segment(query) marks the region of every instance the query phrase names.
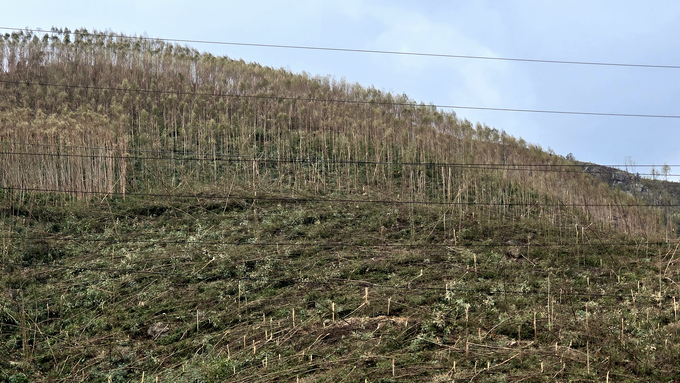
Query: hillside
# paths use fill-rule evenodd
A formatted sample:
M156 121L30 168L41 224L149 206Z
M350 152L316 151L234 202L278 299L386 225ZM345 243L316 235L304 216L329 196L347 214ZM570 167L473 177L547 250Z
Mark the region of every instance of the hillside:
M621 190L633 197L638 201L647 205L660 207L663 211L663 220L666 224L669 238L676 238L680 224L680 211L677 206L680 206L680 184L678 183L662 179L662 173L652 169L653 173L649 173L642 176L638 173L633 173L620 169L588 163L581 163L583 171L590 174L617 189Z
M14 33L0 38L0 224L3 272L0 276L0 381L194 381L545 381L560 380L671 381L678 378L676 253L671 215L589 173L581 164L552 154L505 133L397 95L325 77L312 77L210 54L156 40L80 30L44 34Z

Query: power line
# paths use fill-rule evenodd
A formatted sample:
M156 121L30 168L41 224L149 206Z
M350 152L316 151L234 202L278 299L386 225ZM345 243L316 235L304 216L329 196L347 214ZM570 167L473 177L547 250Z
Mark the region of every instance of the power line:
M472 163L468 164L460 163L416 162L357 161L346 160L311 159L297 158L255 158L250 156L207 154L191 157L175 157L175 155L182 155L182 152L158 151L158 153L170 153L172 156L141 156L63 153L43 152L4 152L0 151L0 155L35 156L74 158L140 160L177 161L190 161L194 162L209 161L232 162L252 162L266 164L270 163L279 164L283 163L294 164L330 164L355 165L415 166L430 166L435 167L519 171L590 174L595 173L607 173L613 171L625 171L621 169L595 169L590 171L584 170L561 170L570 167L585 167L590 166L585 164L548 164L544 165L536 164L518 164ZM667 177L680 176L680 174L665 174L660 173L635 173L639 176L662 176ZM127 151L127 149L111 149L117 151ZM544 166L549 169L539 169ZM550 168L558 168L557 170Z
M301 159L281 158L277 159L269 158L255 158L243 156L234 156L207 155L200 157L163 157L139 156L84 154L52 153L46 152L0 152L0 155L35 156L67 158L112 159L187 162L201 162L205 161L237 163L248 162L263 164L283 164L352 165L415 166L426 166L445 168L456 168L490 170L521 171L548 173L568 173L587 174L602 173L606 174L615 171L625 171L621 169L564 170L565 167L584 167L589 165L551 165L491 164L473 164L410 162L353 161L349 160ZM630 174L631 177L642 176L675 177L680 174L650 173L638 173L634 175ZM548 169L539 169L543 165Z
M641 64L609 62L579 61L520 58L464 55L418 52L411 52L349 48L274 44L255 43L233 42L206 40L163 38L138 36L126 36L121 34L103 33L87 33L72 31L70 33L86 36L127 38L132 39L157 41L235 46L303 50L371 54L376 54L410 56L480 60L536 63L551 64L622 67L639 68L670 69L680 69L679 65ZM58 30L47 31L42 29L28 29L5 27L0 27L1 30L29 31L33 32L59 34L66 34L66 32Z
M563 208L580 207L602 207L611 208L644 207L652 208L657 207L680 207L680 204L647 204L639 203L631 204L577 203L550 203L526 202L508 203L476 202L472 201L468 202L419 201L415 200L409 200L401 201L397 200L371 199L329 198L285 197L273 197L233 195L210 195L154 193L101 191L65 190L41 188L24 188L0 187L0 189L10 192L38 192L72 194L81 194L113 196L167 197L171 198L214 199L222 200L237 199L252 201L267 201L287 203L321 202L356 203L377 203L382 204L419 205L470 206L527 207L559 207Z
M234 154L234 155L218 152L214 154L207 152L203 153L191 151L179 150L162 150L131 148L119 148L53 144L32 143L13 141L0 141L0 145L4 144L9 145L52 147L57 148L80 149L110 151L124 151L161 154L190 155L202 155L208 158L213 156L222 157L248 158L257 159L253 156L249 156ZM603 165L591 163L561 164L518 164L496 163L473 163L472 165L512 166L533 167L568 167L583 166L620 167L659 167L664 166L659 164L637 164L633 165L627 164L603 164ZM382 164L430 165L442 166L449 165L449 163L439 163L433 162L421 163L365 161L351 161L351 163ZM680 164L663 164L672 167L680 167Z
M534 168L554 168L587 167L594 166L600 168L612 168L608 170L626 172L633 176L632 172L622 168L629 167L633 168L642 167L680 167L680 164L637 164L633 165L627 164L607 164L603 165L591 163L553 164L489 163L456 163L434 162L402 162L372 161L334 160L314 158L273 158L257 157L250 155L228 154L219 152L213 153L206 152L202 153L192 151L140 149L136 148L118 148L49 144L41 144L10 141L0 141L0 145L6 145L50 147L61 149L78 149L157 154L166 157L153 157L102 155L93 155L41 152L0 152L0 154L21 155L43 155L67 157L92 157L114 159L164 160L189 161L212 161L216 160L236 162L240 161L288 163L316 163L339 164L378 165L392 165L450 167L468 167L488 169L515 170L530 170ZM635 175L648 176L680 176L680 174L646 173L636 173ZM575 171L573 172L584 173L606 173L606 170ZM546 171L539 169L535 171Z
M617 117L653 118L672 119L680 119L680 115L644 114L598 112L567 111L530 109L504 108L434 104L426 104L371 101L326 99L286 96L266 95L243 95L228 93L191 92L181 91L130 89L113 87L58 84L38 82L22 81L0 80L0 83L19 85L36 86L48 86L62 88L77 88L91 90L103 90L118 91L148 94L164 94L185 95L204 96L220 98L260 99L302 101L314 102L337 103L360 105L374 105L393 106L416 107L425 107L456 110L454 109L478 110L546 114L575 115Z

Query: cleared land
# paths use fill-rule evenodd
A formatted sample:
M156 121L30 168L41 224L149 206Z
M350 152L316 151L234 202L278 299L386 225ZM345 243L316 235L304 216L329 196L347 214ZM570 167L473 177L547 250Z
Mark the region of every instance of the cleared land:
M209 55L157 41L76 32L68 36L5 35L0 51L7 68L0 75L0 224L2 267L0 278L0 379L4 381L303 381L601 381L678 380L678 277L673 208L647 208L644 196L624 192L583 171L583 165L549 153L506 134L398 96L326 78L314 78Z

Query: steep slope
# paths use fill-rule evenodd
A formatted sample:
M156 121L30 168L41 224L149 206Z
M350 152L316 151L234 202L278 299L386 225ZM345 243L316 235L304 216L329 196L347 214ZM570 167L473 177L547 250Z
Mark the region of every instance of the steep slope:
M671 244L663 214L582 170L582 166L492 129L399 96L327 78L316 78L206 54L160 41L81 31L34 36L26 32L3 36L0 48L0 194L3 274L0 280L2 303L0 378L9 381L132 381L155 378L161 381L358 381L539 380L560 379L671 380L677 378L677 326L675 246Z
M250 182L255 190L363 193L366 188L397 193L400 198L476 204L483 203L531 205L549 200L565 205L576 205L599 224L625 227L630 233L656 233L660 219L631 207L625 212L592 206L632 204L634 200L585 175L574 164L496 130L457 119L455 115L387 93L326 78L313 78L198 52L159 41L77 31L72 37L42 37L18 33L4 36L1 60L7 67L2 77L0 114L4 166L0 173L0 186L65 191L75 195L167 190L191 185L220 190L229 182ZM559 214L560 207L553 209L543 204L545 214Z

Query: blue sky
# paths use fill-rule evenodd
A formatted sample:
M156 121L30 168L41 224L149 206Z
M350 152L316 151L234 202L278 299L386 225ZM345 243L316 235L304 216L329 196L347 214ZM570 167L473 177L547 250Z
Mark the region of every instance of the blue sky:
M569 1L529 0L479 1L221 1L26 1L3 5L0 26L25 28L80 27L156 37L254 43L297 45L537 59L680 65L680 1ZM680 115L680 69L623 68L386 55L238 47L221 45L193 44L198 50L311 74L328 75L402 94L426 103L506 108L647 114ZM680 164L680 119L664 119L550 115L504 112L456 110L458 117L481 122L563 155L573 153L577 159L604 164L622 164L629 155L637 164ZM680 173L680 165L671 172Z

